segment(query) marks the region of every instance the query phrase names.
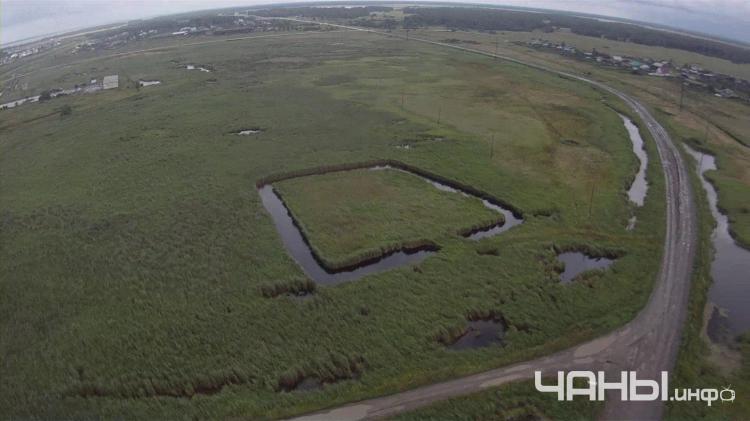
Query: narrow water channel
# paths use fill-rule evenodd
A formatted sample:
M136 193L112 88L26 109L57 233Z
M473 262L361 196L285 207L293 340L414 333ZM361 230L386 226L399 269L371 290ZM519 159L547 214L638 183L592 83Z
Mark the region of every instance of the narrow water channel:
M517 225L523 223L523 218L514 214L511 210L507 209L500 205L493 203L486 199L479 198L469 193L443 183L414 174L418 176L439 190L446 192L456 193L467 197L480 199L485 207L504 215L504 222L493 226L471 232L465 237L472 240L478 240L484 238L491 237L502 233ZM370 169L373 170L395 170L402 171L413 174L407 171L389 166L377 166Z
M325 285L330 285L357 279L363 276L388 270L393 268L416 263L435 253L435 251L424 250L410 253L400 251L383 257L379 260L367 263L354 269L341 271L330 271L323 267L315 257L311 249L282 200L274 191L271 185L265 185L258 190L264 206L271 216L284 245L288 252L301 267L308 277L317 283Z
M638 127L627 117L618 113L622 120L627 131L632 144L632 148L634 153L639 160L639 168L635 176L627 193L630 201L638 207L643 206L648 188L648 183L646 179L646 173L648 162L648 157L644 146L644 142L640 134ZM629 219L626 228L627 232L633 230L637 223L637 217L633 214Z
M709 337L715 341L724 335L716 329L727 329L728 333L733 337L750 330L750 251L743 248L736 244L729 232L729 222L727 216L720 212L717 205L718 198L716 189L705 176L705 172L717 169L714 156L702 153L685 146L685 150L695 159L702 185L706 192L711 213L717 223L712 234L712 241L715 253L711 266L711 274L713 282L708 294L709 301L719 308L719 312L714 312L709 323Z
M632 144L632 148L640 163L638 171L628 191L629 200L638 206L643 206L648 188L648 184L646 178L646 171L648 162L648 158L644 146L644 142L640 134L638 127L626 116L620 114Z
M285 247L294 260L300 265L308 277L317 283L325 285L330 285L357 279L366 275L381 272L398 267L417 263L434 254L438 250L425 249L410 251L399 251L383 256L379 259L363 262L359 266L342 270L328 270L316 257L289 210L270 184L266 184L257 189L265 208L270 214ZM513 227L522 223L523 219L502 206L459 189L403 169L387 165L383 166L371 166L369 170L392 170L403 171L422 178L440 190L456 193L481 200L485 206L503 214L505 218L505 223L486 229L470 233L467 238L475 240L502 233Z

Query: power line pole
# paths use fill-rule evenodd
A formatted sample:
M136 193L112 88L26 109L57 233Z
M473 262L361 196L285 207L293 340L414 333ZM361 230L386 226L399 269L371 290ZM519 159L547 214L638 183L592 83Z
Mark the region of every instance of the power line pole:
M685 89L685 83L681 76L680 81L680 93L679 110L682 111L683 109L683 105Z
M590 220L591 217L593 201L595 186L595 182L592 182L590 197L590 200L588 214Z
M708 119L704 117L706 123L705 127L704 142L707 146L708 145L709 127L709 123Z

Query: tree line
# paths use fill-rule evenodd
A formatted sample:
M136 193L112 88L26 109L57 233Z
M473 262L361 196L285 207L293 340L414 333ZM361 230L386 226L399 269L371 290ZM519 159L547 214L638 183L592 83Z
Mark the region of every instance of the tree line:
M403 10L407 15L404 20L404 28L415 28L427 26L445 26L449 28L496 31L528 31L539 30L550 32L558 28L568 28L574 33L581 35L636 43L645 45L679 49L728 60L737 63L750 63L750 49L717 41L642 27L632 24L599 20L568 15L519 11L497 10L482 8L436 7L432 8L408 7Z
M354 19L367 16L371 13L380 12L387 12L393 10L391 7L373 6L365 6L363 7L280 7L254 11L253 14L266 17L281 17L298 16L322 18L343 19Z

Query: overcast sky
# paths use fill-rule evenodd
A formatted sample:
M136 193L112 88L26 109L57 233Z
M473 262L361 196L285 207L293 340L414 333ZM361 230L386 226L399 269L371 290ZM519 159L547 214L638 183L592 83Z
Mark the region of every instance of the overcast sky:
M31 37L128 20L201 9L262 4L269 4L274 0L0 0L0 45ZM750 0L484 0L476 0L467 2L534 7L590 13L625 18L654 23L750 42Z

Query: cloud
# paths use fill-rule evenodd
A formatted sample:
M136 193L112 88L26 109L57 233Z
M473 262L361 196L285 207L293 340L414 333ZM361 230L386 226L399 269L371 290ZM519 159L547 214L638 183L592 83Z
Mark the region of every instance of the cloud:
M750 20L750 1L744 0L617 0L626 3L633 3L646 6L657 7L699 14L709 14L717 16L730 16L734 18L746 18L743 20Z

